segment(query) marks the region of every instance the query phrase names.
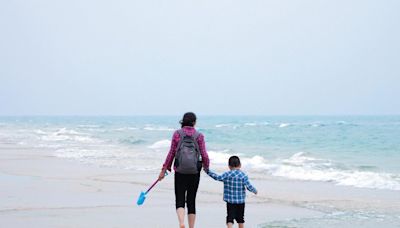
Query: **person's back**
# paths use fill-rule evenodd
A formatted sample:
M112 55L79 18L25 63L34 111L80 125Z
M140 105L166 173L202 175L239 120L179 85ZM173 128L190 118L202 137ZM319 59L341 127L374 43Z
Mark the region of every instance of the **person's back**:
M184 228L185 226L184 220L185 214L185 205L186 203L189 224L189 228L193 228L195 224L196 212L196 208L195 201L200 179L200 170L201 168L200 161L205 169L208 169L209 163L208 155L206 149L204 135L196 131L195 127L196 123L196 114L189 112L185 113L181 121L181 129L175 131L172 137L170 149L160 172L158 180L162 180L164 177L167 170L171 171L172 162L174 165L174 172L175 170L174 180L175 200L176 212L178 216L179 227Z
M223 174L224 192L224 201L234 204L238 204L246 202L245 201L246 191L246 187L247 187L249 191L255 191L254 187L250 184L247 175L239 169L233 169Z
M226 172L221 175L218 175L209 170L205 170L209 176L216 180L224 182L224 200L227 204L227 213L226 222L228 227L232 227L235 219L241 228L245 227L244 226L244 211L245 205L246 189L256 194L257 194L257 190L251 185L246 174L240 170L241 167L240 160L237 156L233 156L229 158L229 165L230 171Z

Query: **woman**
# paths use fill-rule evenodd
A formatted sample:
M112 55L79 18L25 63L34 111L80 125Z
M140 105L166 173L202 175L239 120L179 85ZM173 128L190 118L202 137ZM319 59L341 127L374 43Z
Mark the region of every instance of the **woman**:
M181 125L181 129L174 132L170 149L159 175L159 181L164 178L166 170L171 171L172 162L175 160L174 165L174 172L175 170L174 181L175 194L176 212L178 217L180 228L184 228L185 206L185 201L186 201L188 213L189 228L194 228L196 214L195 201L200 178L200 171L201 167L196 168L190 172L185 171L189 169L185 169L181 168L188 165L177 163L184 163L188 161L180 159L183 150L185 149L183 145L191 140L195 146L194 150L199 152L200 156L198 162L207 170L209 166L209 160L205 145L204 136L196 131L195 127L196 121L196 114L189 112L184 114L183 119L180 121Z

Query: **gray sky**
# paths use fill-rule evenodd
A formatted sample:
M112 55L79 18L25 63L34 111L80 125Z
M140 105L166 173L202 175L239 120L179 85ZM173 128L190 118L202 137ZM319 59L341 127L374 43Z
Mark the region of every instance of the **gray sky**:
M400 1L336 0L309 0L239 1L235 0L169 1L127 1L70 0L66 1L40 0L30 1L0 1L0 115L99 115L180 114L189 110L202 114L253 114L257 115L340 114L400 114Z

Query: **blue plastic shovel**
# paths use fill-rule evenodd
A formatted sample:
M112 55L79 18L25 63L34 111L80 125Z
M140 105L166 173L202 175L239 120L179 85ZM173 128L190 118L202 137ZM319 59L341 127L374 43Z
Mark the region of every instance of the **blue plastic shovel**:
M143 204L145 200L147 195L152 188L159 182L158 178L149 188L146 192L144 192L142 191L139 196L137 201L137 205L139 205L139 206ZM165 172L165 176L169 175L167 174L169 173Z

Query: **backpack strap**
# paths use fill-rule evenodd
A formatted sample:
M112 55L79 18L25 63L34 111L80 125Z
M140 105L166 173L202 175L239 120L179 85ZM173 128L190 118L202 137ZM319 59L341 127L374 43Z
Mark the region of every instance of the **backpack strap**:
M196 130L192 137L197 140L198 136L199 138L200 133L197 131Z
M177 151L179 150L182 144L183 140L186 135L186 134L183 129L179 129L177 132L179 133L180 137L180 139L177 146ZM177 156L177 152L175 156L176 158Z
M193 136L194 140L194 141L196 148L197 153L198 151L198 155L199 161L202 161L202 158L199 145L198 144L197 140L200 135L201 134L197 131L196 130Z
M186 134L182 128L177 131L179 134L181 139L183 139L186 135Z

